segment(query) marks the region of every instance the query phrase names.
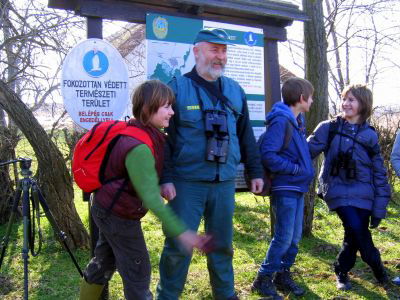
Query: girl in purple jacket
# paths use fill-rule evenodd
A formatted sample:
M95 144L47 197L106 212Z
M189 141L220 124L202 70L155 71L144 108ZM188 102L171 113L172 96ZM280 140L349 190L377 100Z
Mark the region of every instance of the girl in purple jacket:
M388 282L388 277L382 263L379 251L374 245L369 227L375 229L386 214L386 207L390 199L391 193L378 142L378 137L373 127L368 124L367 119L371 116L373 99L372 92L364 85L351 85L342 92L342 113L336 119L325 121L320 123L308 140L310 151L313 158L324 152L324 161L319 178L319 193L327 204L330 210L335 211L341 220L344 228L344 238L342 247L334 264L334 269L337 280L337 288L343 290L351 289L348 273L355 264L357 252L360 251L361 257L371 268L375 277L379 283L384 284Z

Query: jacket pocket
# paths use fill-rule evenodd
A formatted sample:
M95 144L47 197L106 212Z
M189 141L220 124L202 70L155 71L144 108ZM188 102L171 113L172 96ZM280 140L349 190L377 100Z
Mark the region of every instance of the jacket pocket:
M185 164L188 168L191 164L197 164L202 163L205 159L206 136L203 133L202 136L194 139L190 139L190 137L180 146L174 159L175 166L185 166Z
M182 109L179 111L180 121L182 125L182 126L191 127L199 127L195 125L195 124L203 119L203 114L201 110L199 109L193 110L183 109Z

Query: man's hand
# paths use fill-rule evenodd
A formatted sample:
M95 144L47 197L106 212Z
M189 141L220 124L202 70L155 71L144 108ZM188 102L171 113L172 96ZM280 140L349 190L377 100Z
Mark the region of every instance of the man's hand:
M212 245L211 247L212 241L212 237L208 235L203 235L201 236L190 230L187 230L181 234L176 237L184 251L189 255L193 252L193 248L197 248L201 251L205 253L212 251Z
M176 191L175 187L173 183L164 183L166 184L162 184L160 188L161 190L161 196L167 200L168 202L176 197Z
M256 179L251 179L251 192L254 193L261 193L263 188L264 182L262 178L254 178Z

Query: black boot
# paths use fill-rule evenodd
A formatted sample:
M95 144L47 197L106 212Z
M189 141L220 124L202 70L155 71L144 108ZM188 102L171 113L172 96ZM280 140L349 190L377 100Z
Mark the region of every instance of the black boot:
M353 287L352 286L349 279L348 274L347 272L342 271L337 262L335 262L334 267L334 271L336 275L336 283L337 289L342 290L349 290Z
M251 290L258 293L263 296L272 296L274 300L283 300L283 297L278 294L276 290L276 288L273 282L272 281L272 276L270 275L262 275L258 274L252 285Z
M342 290L350 290L352 287L347 273L340 272L336 272L335 270L336 278L336 283L337 289Z
M286 269L284 270L276 273L275 276L274 281L273 281L275 285L278 290L291 292L296 296L301 296L305 294L305 290L296 284L291 275L290 270Z
M385 269L381 261L380 264L376 267L372 268L373 273L375 277L379 284L385 285L389 283L389 278Z

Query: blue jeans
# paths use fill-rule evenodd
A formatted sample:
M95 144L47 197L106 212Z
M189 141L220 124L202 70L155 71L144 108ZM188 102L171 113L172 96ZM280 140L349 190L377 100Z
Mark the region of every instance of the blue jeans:
M214 251L207 254L207 265L210 277L211 285L214 299L226 299L234 295L234 276L232 263L233 255L232 243L233 233L233 222L235 185L234 181L219 182L200 182L174 181L177 197L168 203L173 210L185 223L190 230L197 231L201 220L204 216L205 232L214 236ZM173 238L166 238L163 251L160 260L159 268L160 272L160 279L157 289L157 300L177 300L182 292L184 287L191 259L192 256L185 254Z
M263 261L258 272L261 275L271 275L276 272L288 269L293 265L298 251L298 245L301 239L303 222L304 206L304 196L299 194L299 196L276 196L272 195L271 203L276 219L274 231L274 235L264 261Z

